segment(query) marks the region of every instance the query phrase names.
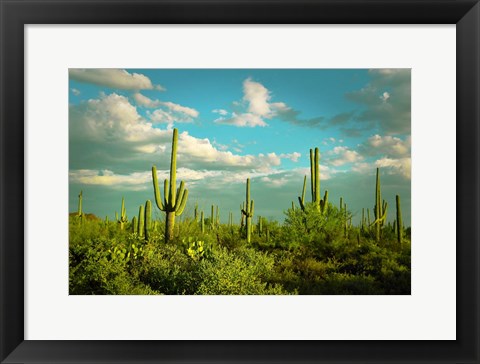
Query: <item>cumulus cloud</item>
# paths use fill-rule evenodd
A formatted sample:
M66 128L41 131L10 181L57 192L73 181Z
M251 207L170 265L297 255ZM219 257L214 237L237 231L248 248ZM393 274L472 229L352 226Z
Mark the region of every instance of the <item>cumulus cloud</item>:
M71 93L72 91L73 95L78 96L82 93L77 89L75 88L71 88Z
M411 179L411 158L403 158L395 159L387 158L383 158L375 161L375 166L380 168L384 168L388 169L391 174L399 174L407 179Z
M325 117L317 117L309 119L301 119L299 111L292 108L283 102L270 102L272 97L270 91L264 85L249 78L243 82L243 97L241 102L237 101L233 102L234 110L229 118L228 111L221 109L216 109L212 111L221 114L221 117L214 120L215 123L233 125L239 127L263 127L268 126L267 120L277 118L295 124L312 127L317 126L323 123Z
M294 162L298 162L298 160L301 156L301 154L297 152L292 152L294 153L288 153L280 154L280 158L285 158L290 160Z
M160 90L165 90L161 85L153 85L150 79L144 75L136 73L130 73L125 70L119 69L104 69L69 69L69 75L70 79L80 82L94 84L98 86L103 86L116 89L129 90L155 89Z
M137 111L135 106L131 105L127 98L115 93L108 95L104 95L99 99L91 99L78 105L74 105L69 107L70 137L71 140L84 139L92 141L105 142L121 141L130 142L145 142L155 140L165 140L166 132L153 128L151 123L144 121Z
M189 123L199 116L199 112L192 108L184 106L171 102L167 102L159 100L153 100L137 92L132 96L138 106L149 108L158 108L153 111L147 111L147 115L152 122L157 123L163 123L168 124L168 128L172 128L175 122L182 123Z
M85 185L110 186L117 188L128 188L137 187L136 190L147 188L147 183L151 183L151 173L147 172L136 172L124 175L116 174L110 170L94 170L83 169L79 170L69 170L69 177L70 183L77 183Z
M214 113L216 113L220 115L224 116L228 115L228 111L223 109L215 109L211 111Z
M120 185L141 184L145 181L145 175L131 174L131 172L148 171L154 163L161 170L168 170L171 146L172 131L154 127L152 123L141 116L125 96L114 93L70 106L70 159L71 179L78 183L103 185L116 184ZM280 167L283 159L297 161L300 156L298 152L279 154L273 152L256 154L240 154L230 151L225 146L211 141L207 138L197 138L184 131L179 134L177 156L180 166L190 173L187 177L193 179L192 172L209 171L214 174L222 171L222 178L236 181L243 176L259 174L263 175L272 173ZM235 138L232 142L235 148L242 146ZM208 176L207 172L202 172L202 176Z
M249 78L244 81L243 86L244 97L243 98L248 104L248 111L253 114L259 116L268 117L271 112L269 101L271 97L268 89L258 82L255 82Z
M260 116L251 113L247 113L239 114L233 113L231 118L226 118L222 117L213 121L216 123L229 125L233 125L239 127L254 127L258 126L260 127L264 127L268 125Z
M390 135L382 136L377 134L368 138L367 141L360 145L358 149L362 155L369 156L375 156L379 155L393 157L405 157L410 156L411 150L411 137L407 136L402 139L398 137L388 136Z
M356 151L344 146L337 146L327 153L327 157L326 159L328 163L334 166L341 166L345 164L358 162L364 158Z

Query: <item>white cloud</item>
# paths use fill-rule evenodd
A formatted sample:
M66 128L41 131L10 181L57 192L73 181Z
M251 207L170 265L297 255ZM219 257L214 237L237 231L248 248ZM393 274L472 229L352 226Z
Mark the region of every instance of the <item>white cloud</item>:
M228 111L223 109L215 109L211 111L214 113L216 113L222 116L224 116L228 115Z
M130 187L146 185L137 189L145 189L147 188L146 184L152 181L151 172L137 172L126 175L120 175L108 170L89 170L83 169L81 170L73 170L69 171L69 175L70 183L77 183L86 185L109 186L120 188L125 187L132 188Z
M133 97L137 105L149 108L154 108L159 106L160 105L160 101L158 100L153 100L137 92L133 94Z
M216 123L223 124L232 125L240 127L255 127L257 126L264 127L268 125L260 116L250 113L236 114L234 112L232 118L225 118L221 117L213 121Z
M149 78L144 75L136 73L131 74L125 70L119 69L69 69L69 74L70 78L79 82L89 83L101 86L118 89L131 90L151 89L164 90L162 86L158 85L154 86Z
M348 163L352 163L357 162L364 158L356 151L352 150L347 147L343 146L338 146L328 153L327 161L331 164L335 166L340 166Z
M359 151L364 155L371 156L380 155L394 157L405 157L410 156L411 146L411 138L412 137L408 136L403 140L397 137L388 136L381 136L377 134L372 136L364 143L359 147Z
M280 158L285 158L290 160L294 162L297 162L300 157L301 157L301 153L295 152L291 153L282 154L281 153Z
M182 123L192 123L194 118L198 117L199 113L197 110L171 102L166 102L158 100L153 100L139 93L135 93L133 97L137 105L148 108L159 108L152 112L147 110L147 115L152 122L157 123L164 123L168 124L168 128L171 129L175 122Z
M73 95L78 96L82 93L78 90L79 89L73 88L71 90L73 94Z
M248 78L244 81L243 86L244 97L243 98L248 104L248 111L253 114L259 116L267 117L271 113L270 104L269 106L270 93L268 89L263 86L263 85Z
M391 173L399 173L407 179L411 179L411 158L405 158L395 159L387 158L383 158L375 161L375 166L381 168L386 168L390 169Z
M233 104L238 111L232 112L232 117L227 117L229 111L222 109L214 109L213 112L220 114L220 118L214 120L215 123L231 125L239 127L264 127L268 125L265 119L270 119L278 115L291 113L292 111L285 103L281 102L269 103L271 97L270 92L267 88L260 83L248 78L243 83L243 102L234 101Z
M161 105L166 107L172 111L178 113L183 114L192 118L194 118L198 117L199 113L198 111L192 108L184 106L170 102L161 102Z
M124 167L129 166L135 170L139 168L149 168L150 163L167 165L169 157L172 131L153 127L152 123L147 121L139 115L135 106L131 104L126 97L113 93L97 99L92 99L77 105L70 106L70 115L69 119L70 129L70 147L73 152L70 161L72 169L99 168L104 165L120 165ZM208 138L202 139L189 135L186 131L179 134L178 158L180 166L191 169L228 170L237 172L242 171L270 171L281 164L281 158L297 159L299 154L293 153L280 156L274 153L269 153L254 155L245 155L235 154L227 150L221 145L214 146ZM153 118L166 118L167 122L172 120L172 115L162 110L156 110L149 115ZM234 145L241 145L235 140ZM107 173L101 178L106 179Z
M86 139L92 141L104 142L115 141L140 142L145 142L157 139L164 140L167 132L153 128L151 123L145 122L137 112L136 107L130 104L127 98L113 92L112 94L103 96L99 99L91 99L78 105L71 106L69 111L70 127L70 134L72 139Z
M390 98L390 94L388 92L384 92L380 97L380 99L384 102L388 102L386 101Z

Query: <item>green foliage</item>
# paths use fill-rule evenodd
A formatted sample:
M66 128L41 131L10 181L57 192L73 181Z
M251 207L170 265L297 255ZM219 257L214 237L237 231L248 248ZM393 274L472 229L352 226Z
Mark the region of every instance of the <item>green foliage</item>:
M279 284L273 284L269 282L273 270L274 260L270 257L263 253L257 252L252 249L247 249L237 252L240 254L233 254L225 248L220 248L213 251L213 257L209 260L204 260L200 263L199 276L200 284L196 292L197 294L208 295L258 295L281 294L288 294Z
M164 180L165 195L163 201L158 186L156 167L151 168L157 206L166 213L165 221L152 219L150 199L139 207L139 214L129 222L126 217L125 202L123 198L120 213L115 222L103 221L91 214L84 214L82 208L82 192L80 192L78 211L70 214L69 229L69 294L96 294L240 295L301 294L309 295L332 294L411 294L411 268L410 229L403 226L399 199L396 195L396 221L392 224L386 222L387 205L381 196L379 170L377 169L374 213L374 221L370 222L370 209L363 209L359 226L352 225L352 215L342 197L338 208L328 201L328 192L320 200L319 151L310 150L311 184L312 202L305 202L307 176L304 180L299 210L292 202L292 208L287 210L284 224L259 216L256 223L251 221L254 215L254 200L250 198L250 178L246 184L246 199L242 204L240 226L234 224L231 211L226 225L220 223L219 206L211 205L211 216L205 219L203 210L198 221L198 205L194 210L193 217L183 213L188 195L183 182L176 189L176 154L178 131L174 129L169 179Z

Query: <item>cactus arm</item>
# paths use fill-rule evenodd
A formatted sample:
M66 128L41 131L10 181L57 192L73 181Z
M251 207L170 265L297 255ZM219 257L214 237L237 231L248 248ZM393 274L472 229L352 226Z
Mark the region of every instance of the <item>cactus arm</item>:
M254 200L251 200L251 204L250 213L249 212L250 217L253 217L254 213Z
M305 207L301 198L302 197L298 197L300 207L303 211L305 208Z
M163 211L164 210L164 206L162 201L160 189L158 185L158 181L157 172L156 166L152 166L152 175L154 191L155 199L156 203L158 208Z
M180 185L177 191L177 196L175 205L173 205L173 207L176 213L178 211L179 207L181 204L181 200L178 200L184 197L183 196L185 188L185 184L184 181L181 181Z
M326 190L324 196L323 200L320 201L321 207L321 211L325 213L327 211L328 205L328 199L329 193L328 195L328 190Z
M178 210L175 211L175 215L178 216L180 216L183 212L185 208L187 202L188 196L188 189L185 189L183 192L180 202Z

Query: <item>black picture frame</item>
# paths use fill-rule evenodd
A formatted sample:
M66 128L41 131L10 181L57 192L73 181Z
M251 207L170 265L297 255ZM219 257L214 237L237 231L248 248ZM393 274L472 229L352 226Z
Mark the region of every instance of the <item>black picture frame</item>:
M479 363L479 206L480 44L480 5L477 0L408 0L344 0L340 1L304 0L242 0L176 0L109 1L69 0L0 0L1 28L1 47L0 134L1 140L0 181L0 269L0 362L5 363L135 363L139 362L206 363L212 362L239 363L307 362L330 363L367 363L371 362L394 363ZM456 176L457 180L456 202L457 250L457 339L453 341L123 341L24 341L24 177L24 110L24 25L29 24L154 24L158 23L211 24L447 24L456 24L457 96ZM445 191L443 198L453 198L451 191Z

